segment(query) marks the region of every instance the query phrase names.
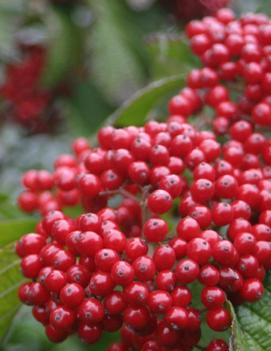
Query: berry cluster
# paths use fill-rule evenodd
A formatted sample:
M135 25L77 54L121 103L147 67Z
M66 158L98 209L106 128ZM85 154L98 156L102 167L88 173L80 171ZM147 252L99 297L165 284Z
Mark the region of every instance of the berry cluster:
M271 20L263 14L250 14L244 15L237 20L230 9L220 9L214 17L205 17L202 21L196 20L192 21L187 25L186 33L190 40L192 50L200 58L204 68L192 70L188 76L187 81L189 95L185 89L184 93L173 98L170 103L170 113L175 114L181 114L187 117L197 112L196 108L190 100L190 95L194 95L203 102L199 109L206 107L215 111L211 122L214 131L218 136L229 132L232 138L236 139L236 133L239 134L237 140L244 142L247 138L252 138L251 133L254 127L271 126L271 62L270 58L271 46ZM242 123L235 123L242 120Z
M44 49L38 46L22 48L22 61L9 64L6 68L6 75L4 83L0 86L0 95L6 103L6 114L10 116L23 126L34 132L43 131L48 129L50 119L55 117L56 112L52 107L52 103L54 96L54 92L41 87L41 78L44 67L46 54Z
M142 127L113 128L109 126L101 129L98 134L98 147L91 147L83 137L73 143L73 155L60 155L55 162L53 171L29 170L23 177L24 190L18 200L20 207L27 212L38 211L43 216L34 233L26 234L17 243L16 250L21 259L21 266L24 276L32 281L22 285L19 290L21 302L33 306L33 316L45 326L47 336L51 341L59 342L76 332L85 343L95 343L104 332L120 331L121 342L108 347L108 351L138 350L143 351L191 351L201 340L201 328L203 321L215 332L227 330L231 324L231 316L226 303L227 298L235 304L258 301L264 293L263 281L267 271L271 269L271 147L263 127L269 124L247 115L245 120L239 103L231 100L231 88L227 88L228 80L220 75L224 66L241 67L242 59L236 54L227 56L227 61L218 61L217 46L224 47L230 28L243 28L254 33L242 35L245 49L255 35L255 28L261 33L263 15L247 15L236 21L231 11L223 9L218 12L215 18L206 18L201 22L191 22L187 28L194 50L198 52L198 43L207 38L211 44L200 55L205 63L208 56L215 65L191 72L188 78L189 85L169 101L169 116L163 124L151 120ZM214 120L214 131L199 130L188 122L188 117L206 106L213 106L218 115ZM209 345L204 345L207 351L228 351L227 342L215 338ZM65 213L65 207L81 207L80 215L73 219ZM219 142L221 119L225 128L224 144ZM200 288L200 303L192 293ZM238 84L245 81L244 74L239 74ZM261 52L261 61L267 59ZM255 102L255 106L268 103Z

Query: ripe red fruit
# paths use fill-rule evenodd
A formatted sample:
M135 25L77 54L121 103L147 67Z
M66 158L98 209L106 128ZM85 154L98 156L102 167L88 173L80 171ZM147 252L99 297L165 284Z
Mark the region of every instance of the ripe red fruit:
M171 208L172 204L172 200L171 196L167 191L163 190L157 190L152 193L149 196L147 202L149 210L154 213L161 214L167 212Z
M88 298L83 301L80 305L78 309L78 317L80 321L89 325L101 322L104 316L104 309L100 301L94 298Z
M144 223L143 229L144 235L147 241L156 243L164 240L168 232L168 227L167 223L163 220L159 218L152 218L148 220Z
M194 219L190 217L186 217L186 218L180 220L177 226L177 231L179 238L184 239L182 240L188 241L194 238L199 237L201 232L200 227L197 221Z
M207 323L210 328L216 331L223 331L229 328L231 324L231 316L229 311L222 307L218 307L213 309L208 310L206 317Z
M193 282L198 277L199 273L199 268L198 264L194 261L190 259L184 259L180 261L177 264L175 272L177 281L182 284L187 284Z
M61 289L60 294L60 299L62 303L63 304L70 308L72 308L76 307L81 304L85 296L83 288L79 284L71 283L72 284L67 284Z

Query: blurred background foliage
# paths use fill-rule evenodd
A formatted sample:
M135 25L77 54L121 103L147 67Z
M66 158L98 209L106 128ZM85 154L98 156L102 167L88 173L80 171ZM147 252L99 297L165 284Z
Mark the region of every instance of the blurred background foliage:
M0 231L9 234L9 240L0 239L0 250L22 233L33 228L34 219L27 219L16 209L15 200L20 188L19 179L22 172L31 168L50 168L56 155L69 150L69 143L73 137L81 135L91 137L107 119L120 125L141 124L147 116L159 118L166 115L165 99L179 89L183 83L186 72L199 64L191 53L183 33L184 26L187 20L207 14L224 0L51 0L1 0L0 5ZM104 350L108 341L114 339L115 335L105 337L99 346L87 347L74 338L59 345L52 345L46 339L42 329L32 318L28 308L19 309L13 324L0 346L1 351L90 350ZM4 324L11 319L19 307L16 297L16 288L7 298L3 286L0 290L0 337L6 332ZM233 0L231 4L238 13L258 10L271 14L271 0ZM5 264L15 259L10 245L4 255L0 256L0 278ZM20 276L17 267L11 278L15 280ZM21 92L19 97L12 91L12 86ZM36 71L32 73L32 67L36 67Z

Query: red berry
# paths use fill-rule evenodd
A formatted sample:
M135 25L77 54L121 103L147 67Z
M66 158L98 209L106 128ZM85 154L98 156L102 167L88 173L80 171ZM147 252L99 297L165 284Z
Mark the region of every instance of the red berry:
M81 304L84 298L85 294L84 295L84 290L81 286L81 285L74 283L70 283L72 284L67 284L61 289L60 294L60 299L63 304L70 308L72 308L76 307Z
M177 264L175 272L177 281L182 284L187 284L193 282L198 277L199 273L199 268L198 264L194 261L190 259L184 259L180 261Z
M222 307L218 307L208 311L206 317L207 323L210 328L216 331L223 331L229 328L231 324L231 316L229 311Z
M148 207L153 213L161 214L167 212L171 208L172 204L172 198L170 194L167 191L163 190L155 190L154 192L150 194L147 201Z
M222 306L225 302L226 301L226 297L224 291L221 289L217 287L206 287L202 290L201 295L201 300L204 305L209 309Z
M147 220L143 227L143 230L145 238L150 242L159 242L164 240L168 232L168 227L167 223L163 220L159 218L152 218L148 220Z

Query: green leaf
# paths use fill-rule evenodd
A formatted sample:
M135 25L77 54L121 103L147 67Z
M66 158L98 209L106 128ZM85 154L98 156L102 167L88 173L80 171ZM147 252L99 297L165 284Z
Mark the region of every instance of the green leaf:
M258 0L256 1L256 0L254 1L255 5L255 9L257 12L261 12L269 16L270 16L271 12L270 5L270 0Z
M5 220L1 220L0 223L0 248L4 245L8 244L16 240L22 235L25 233L33 231L37 222L37 220L33 218L17 218L19 219Z
M68 121L71 130L74 134L78 134L88 136L92 134L99 128L102 123L112 111L113 109L105 100L103 96L100 92L91 81L87 81L79 84L75 87L73 95L66 103Z
M102 0L97 1L93 0L89 0L89 4L95 16L91 34L89 38L89 44L91 52L91 64L92 74L98 86L108 99L113 103L122 101L142 86L144 77L140 61L134 52L127 37L131 35L130 27L130 23L124 20L126 17L125 9L119 0L114 0L110 1Z
M188 41L183 37L179 35L175 34L155 34L148 37L147 44L148 49L150 58L150 66L151 74L153 78L157 79L168 76L177 74L180 72L185 73L189 71L193 67L199 66L199 61L195 55L191 51Z
M19 286L23 281L19 266L19 261L17 257L14 252L14 245L8 245L0 249L0 277L1 281L0 290L0 340L4 338L11 324L11 322L18 309L20 305L17 295L17 290Z
M54 87L62 80L79 61L82 53L82 37L80 34L80 30L72 20L70 13L52 9L45 18L46 25L49 31L49 41L46 66L43 73L42 82L43 86L48 87Z
M262 299L255 303L251 304L245 304L238 307L234 310L230 303L230 305L233 318L232 331L230 342L230 351L264 351L271 350L271 313L270 315L271 307L271 280L269 275L265 285L266 291Z
M10 326L12 320L16 312L20 305L17 295L17 290L19 286L24 280L19 267L19 260L14 251L15 242L21 235L34 230L36 220L27 218L25 219L19 219L0 221L0 282L1 280L0 289L0 341L5 336Z
M167 78L152 83L145 88L139 91L135 94L120 107L114 114L109 117L109 122L113 124L114 123L119 126L138 125L138 126L143 124L148 114L166 95L173 94L184 85L185 79L180 75Z

